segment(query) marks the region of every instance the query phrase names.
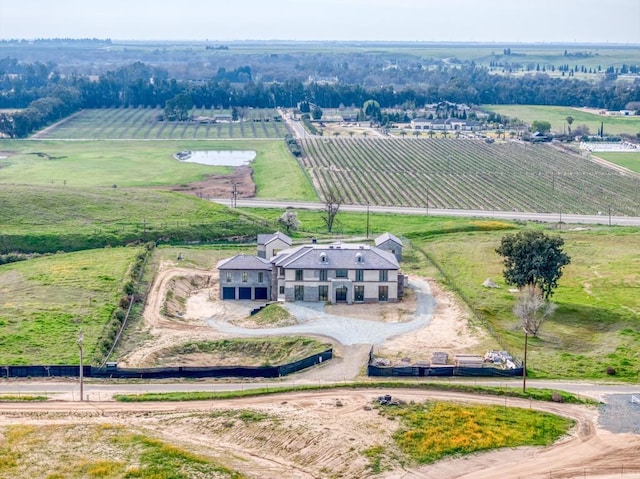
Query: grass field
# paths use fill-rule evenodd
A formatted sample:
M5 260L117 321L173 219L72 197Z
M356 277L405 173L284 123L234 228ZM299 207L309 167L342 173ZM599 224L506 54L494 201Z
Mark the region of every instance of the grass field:
M76 341L81 328L84 335L84 353L88 365L94 355L96 344L104 326L110 319L113 310L118 306L119 296L125 276L140 248L112 248L53 255L0 266L0 364L78 364L78 350Z
M596 134L603 123L605 134L614 135L627 134L635 137L640 131L640 116L629 117L601 115L576 108L553 106L521 105L482 105L483 109L505 115L511 118L517 118L529 124L535 121L547 121L551 124L552 132L557 134L568 133L566 118L570 115L574 120L572 126L573 130L580 125L587 125L591 134Z
M640 152L594 152L593 155L599 157L628 169L635 172L640 173Z
M637 381L640 364L640 334L637 329L640 315L640 238L637 228L617 228L598 227L585 230L563 231L559 233L565 241L565 250L572 259L565 271L553 300L559 306L554 317L545 322L538 337L529 341L529 367L536 377L589 378L607 378L607 367L615 368L615 377L629 381ZM483 232L455 233L438 236L418 233L408 234L413 245L426 252L439 264L446 274L444 281L462 294L480 319L496 331L505 347L515 355L522 357L523 337L512 310L516 298L503 281L501 259L495 251L504 232ZM489 277L499 285L500 289L486 289L481 284Z

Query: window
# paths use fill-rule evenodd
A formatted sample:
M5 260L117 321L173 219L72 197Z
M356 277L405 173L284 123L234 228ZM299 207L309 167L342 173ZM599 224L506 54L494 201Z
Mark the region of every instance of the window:
M320 262L323 263L327 263L327 257L326 253L321 253L320 256Z
M279 286L279 293L280 295L284 295L285 293L285 287L286 286L283 285Z
M226 274L226 282L231 282L232 280L232 273L231 271L227 271Z
M294 295L295 301L303 301L304 299L304 286L295 286L294 289Z
M357 302L364 302L364 286L360 285L356 285L354 288L354 301Z
M298 281L302 281L303 279L303 270L299 269L295 270L295 280Z
M327 281L327 270L320 270L319 273L319 280L322 281Z
M345 269L339 269L337 270L336 271L336 278L347 278L348 276L348 271Z
M258 282L262 283L263 281L264 283L264 273L262 272L258 272Z
M242 282L247 282L248 280L248 272L242 272Z
M355 280L358 281L363 281L363 270L356 270L356 275Z
M328 301L328 286L324 285L320 285L322 286L319 286L319 296L318 300L321 301Z
M358 253L357 255L356 253L356 263L363 263L363 259L362 254Z
M388 299L388 286L379 286L378 289L378 300L381 301L387 301Z
M388 271L386 270L380 270L379 273L379 281L388 281Z
M283 267L279 267L279 276L282 276L280 277L284 276L285 272L284 273L284 269Z

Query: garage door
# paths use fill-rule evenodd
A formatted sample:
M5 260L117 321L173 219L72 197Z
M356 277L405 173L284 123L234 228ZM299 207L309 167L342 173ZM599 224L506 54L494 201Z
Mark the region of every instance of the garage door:
M263 287L256 287L255 290L255 299L258 300L264 300L268 299L267 292L267 288Z
M223 300L235 300L235 288L233 287L223 287L223 297L222 295Z
M239 299L242 300L251 300L251 288L249 287L240 287L239 290Z

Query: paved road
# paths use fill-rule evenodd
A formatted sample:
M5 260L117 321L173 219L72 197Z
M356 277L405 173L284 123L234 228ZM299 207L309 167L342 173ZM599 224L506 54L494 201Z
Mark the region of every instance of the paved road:
M560 213L512 212L477 210L441 209L427 208L374 206L358 205L342 205L340 210L354 212L366 212L404 214L442 216L490 218L508 220L536 221L552 223L593 224L628 226L640 226L640 217L613 216L609 217L607 214L597 215L580 215ZM319 202L309 202L274 200L237 199L236 203L238 207L281 208L292 207L298 209L304 209L319 210L324 209L324 204ZM213 198L210 200L230 207L231 200L227 198Z

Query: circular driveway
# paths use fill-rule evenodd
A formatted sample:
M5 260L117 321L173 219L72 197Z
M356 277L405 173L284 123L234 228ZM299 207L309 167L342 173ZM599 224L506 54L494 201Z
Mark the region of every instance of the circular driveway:
M390 338L417 330L430 324L436 304L428 284L425 280L411 279L408 286L416 292L416 311L412 321L401 323L389 323L350 318L324 313L325 303L317 302L281 303L298 321L296 325L279 328L271 328L249 329L236 326L216 318L210 318L205 321L218 331L239 336L291 335L306 334L320 335L332 338L344 345L363 344L380 344Z

